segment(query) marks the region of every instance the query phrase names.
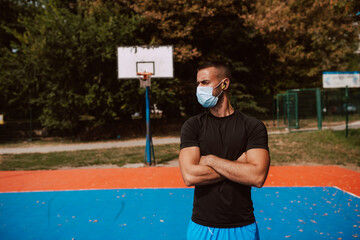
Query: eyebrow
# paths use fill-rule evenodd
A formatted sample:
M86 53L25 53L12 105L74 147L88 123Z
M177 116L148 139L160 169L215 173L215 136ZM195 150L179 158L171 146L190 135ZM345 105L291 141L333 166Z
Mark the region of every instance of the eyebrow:
M205 79L201 80L196 82L199 83L209 82L211 80Z

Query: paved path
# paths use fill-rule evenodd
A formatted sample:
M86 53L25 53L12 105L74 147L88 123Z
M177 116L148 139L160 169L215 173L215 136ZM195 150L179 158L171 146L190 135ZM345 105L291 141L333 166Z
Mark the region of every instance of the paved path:
M345 124L341 124L330 126L323 126L322 129L325 130L331 130L338 131L345 130L346 128L346 124L344 123ZM348 129L360 129L360 121L356 121L354 122L348 123ZM301 131L307 130L305 131L312 130L318 130L318 128L316 127L312 128L300 129L291 129L292 132Z
M328 127L324 127L323 129L329 129L338 131L339 130L345 130L346 126L345 124L341 124L341 125L332 126ZM359 129L360 127L360 121L354 121L356 122L349 123L348 126L349 129Z
M68 151L91 150L96 149L104 149L117 148L128 147L145 146L146 140L144 139L136 139L138 140L120 141L101 142L85 143L70 144L46 145L37 146L19 147L14 147L0 148L0 154L12 154L35 153L61 152ZM178 137L161 138L153 137L153 145L174 144L180 144L180 138ZM323 129L340 130L345 130L345 124L338 125L329 127L323 127ZM349 129L360 129L360 120L355 122L349 123ZM281 131L277 132L269 132L269 134L282 134L287 132ZM307 130L317 130L317 128L312 129L305 129ZM300 131L304 130L304 129L300 129Z
M22 147L18 147L0 148L0 154L12 154L33 153L42 153L55 152L72 151L85 150L102 149L117 148L128 147L145 146L147 140L143 139L137 139L139 140L119 141L104 142L86 143L71 144L49 145L36 146ZM153 138L153 145L174 144L180 144L180 138L172 137L170 138Z

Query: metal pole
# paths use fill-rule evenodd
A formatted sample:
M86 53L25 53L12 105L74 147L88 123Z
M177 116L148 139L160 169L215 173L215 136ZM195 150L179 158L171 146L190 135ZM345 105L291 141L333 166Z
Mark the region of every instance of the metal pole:
M276 108L276 100L274 96L273 95L272 110L272 114L273 126L275 126L275 122Z
M290 110L290 99L289 92L287 89L286 94L286 107L287 113L288 127L288 131L291 132L291 121L290 117L291 119Z
M280 94L277 94L276 99L276 108L277 122L277 128L279 128L279 113L280 111L279 106L279 102Z
M348 85L346 85L345 92L345 107L346 123L346 128L345 130L346 134L346 138L348 138L348 117L349 119L348 112L348 97L349 99L348 92Z
M298 108L298 93L296 92L292 93L294 94L295 100L295 107L294 105L295 109L295 119L296 117L295 128L298 129L299 127L299 123Z
M29 138L30 136L29 141L32 142L32 130L33 132L32 127L32 108L30 103L29 114L30 112L30 124L29 128L30 126Z
M322 112L321 105L321 92L319 88L317 88L316 91L316 100L317 114L318 126L318 130L321 130L322 128L322 114L321 110Z
M151 165L151 147L150 143L152 142L150 132L150 107L149 90L150 86L146 86L146 150L145 148L146 153L147 154L145 154L147 158L146 160L148 165Z

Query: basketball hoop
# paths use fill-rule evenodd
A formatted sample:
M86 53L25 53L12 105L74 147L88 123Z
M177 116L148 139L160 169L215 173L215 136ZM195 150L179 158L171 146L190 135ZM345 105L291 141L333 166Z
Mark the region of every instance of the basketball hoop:
M140 86L142 88L151 87L151 77L152 73L150 72L138 72L137 74L139 78Z
M145 89L146 111L146 141L144 161L148 166L156 165L154 150L151 133L150 124L150 112L151 114L150 96L151 78L153 77L157 79L162 78L168 79L173 77L173 46L131 46L127 47L117 47L118 65L118 79L134 79L138 78L140 83L140 87Z

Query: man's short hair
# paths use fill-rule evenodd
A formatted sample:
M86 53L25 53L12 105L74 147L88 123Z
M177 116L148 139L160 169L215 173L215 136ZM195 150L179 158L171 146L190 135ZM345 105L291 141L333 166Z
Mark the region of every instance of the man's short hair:
M214 67L220 70L220 73L222 75L217 77L224 78L222 77L231 79L231 71L228 65L223 62L219 61L207 61L209 62L205 62L198 67L197 72L198 72L203 69L211 67Z

